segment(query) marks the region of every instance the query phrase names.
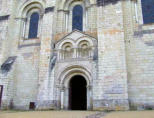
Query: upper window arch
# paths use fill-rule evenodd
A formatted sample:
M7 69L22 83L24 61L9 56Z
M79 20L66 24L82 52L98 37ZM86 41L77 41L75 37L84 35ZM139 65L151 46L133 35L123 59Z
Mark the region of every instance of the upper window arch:
M147 24L154 23L154 0L141 0L142 7L143 19L144 24Z
M73 14L72 18L73 16L72 21L72 30L76 29L82 31L83 31L83 7L81 5L77 5L73 7Z
M41 33L41 27L42 21L44 10L44 4L40 2L28 2L26 3L22 6L21 6L19 10L18 17L22 18L20 20L20 34L21 40L31 39L35 39L40 37Z
M39 13L35 12L31 14L29 24L29 30L28 37L29 39L33 38L37 38L38 32L39 18L39 16L40 18Z

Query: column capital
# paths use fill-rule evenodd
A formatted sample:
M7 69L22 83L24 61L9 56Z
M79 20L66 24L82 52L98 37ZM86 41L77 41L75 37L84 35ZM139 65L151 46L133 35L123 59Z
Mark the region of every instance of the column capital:
M88 85L87 88L87 89L91 90L92 89L92 85Z
M63 86L61 86L60 89L61 92L64 92L65 91L65 87Z

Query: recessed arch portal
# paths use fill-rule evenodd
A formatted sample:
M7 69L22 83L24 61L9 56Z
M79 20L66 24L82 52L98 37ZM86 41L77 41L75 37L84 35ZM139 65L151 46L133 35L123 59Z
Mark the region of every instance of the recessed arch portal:
M58 78L61 80L60 85L60 97L61 101L60 103L61 109L79 110L88 110L92 109L92 88L91 83L92 77L88 69L78 65L73 65L75 66L70 66L66 68L62 72L59 76ZM76 108L74 106L70 106L72 105L70 102L72 96L70 96L70 93L72 89L74 94L75 93L77 92L74 90L79 90L78 92L80 93L82 88L83 90L84 88L84 92L82 94L84 94L84 97L80 100L84 103L84 107L80 106ZM81 88L78 88L80 85L81 82ZM74 86L75 86L75 88L71 88ZM72 102L77 102L76 100ZM80 95L77 96L81 96L81 93Z

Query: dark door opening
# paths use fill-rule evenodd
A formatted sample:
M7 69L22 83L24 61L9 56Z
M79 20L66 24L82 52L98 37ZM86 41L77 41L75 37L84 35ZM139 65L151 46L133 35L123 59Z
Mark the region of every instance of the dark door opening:
M86 89L87 84L85 78L79 75L75 76L70 80L69 98L69 106L71 110L87 110L87 87Z
M35 102L30 102L29 107L30 110L34 110L35 108Z
M2 96L3 91L3 87L4 86L0 85L0 108L1 108Z

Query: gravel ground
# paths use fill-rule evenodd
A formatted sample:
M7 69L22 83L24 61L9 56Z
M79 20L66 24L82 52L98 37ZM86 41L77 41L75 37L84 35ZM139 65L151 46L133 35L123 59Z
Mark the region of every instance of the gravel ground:
M0 114L0 118L85 118L90 115L94 114L97 112L83 111L32 111L26 112L10 111L1 111Z
M27 111L23 112L15 111L0 111L0 118L154 118L154 111L129 111L121 112L123 111L119 112L112 112L106 113L100 112L80 111ZM104 117L101 117L102 116Z
M125 112L115 112L107 113L105 117L102 118L154 118L154 111L127 111Z

